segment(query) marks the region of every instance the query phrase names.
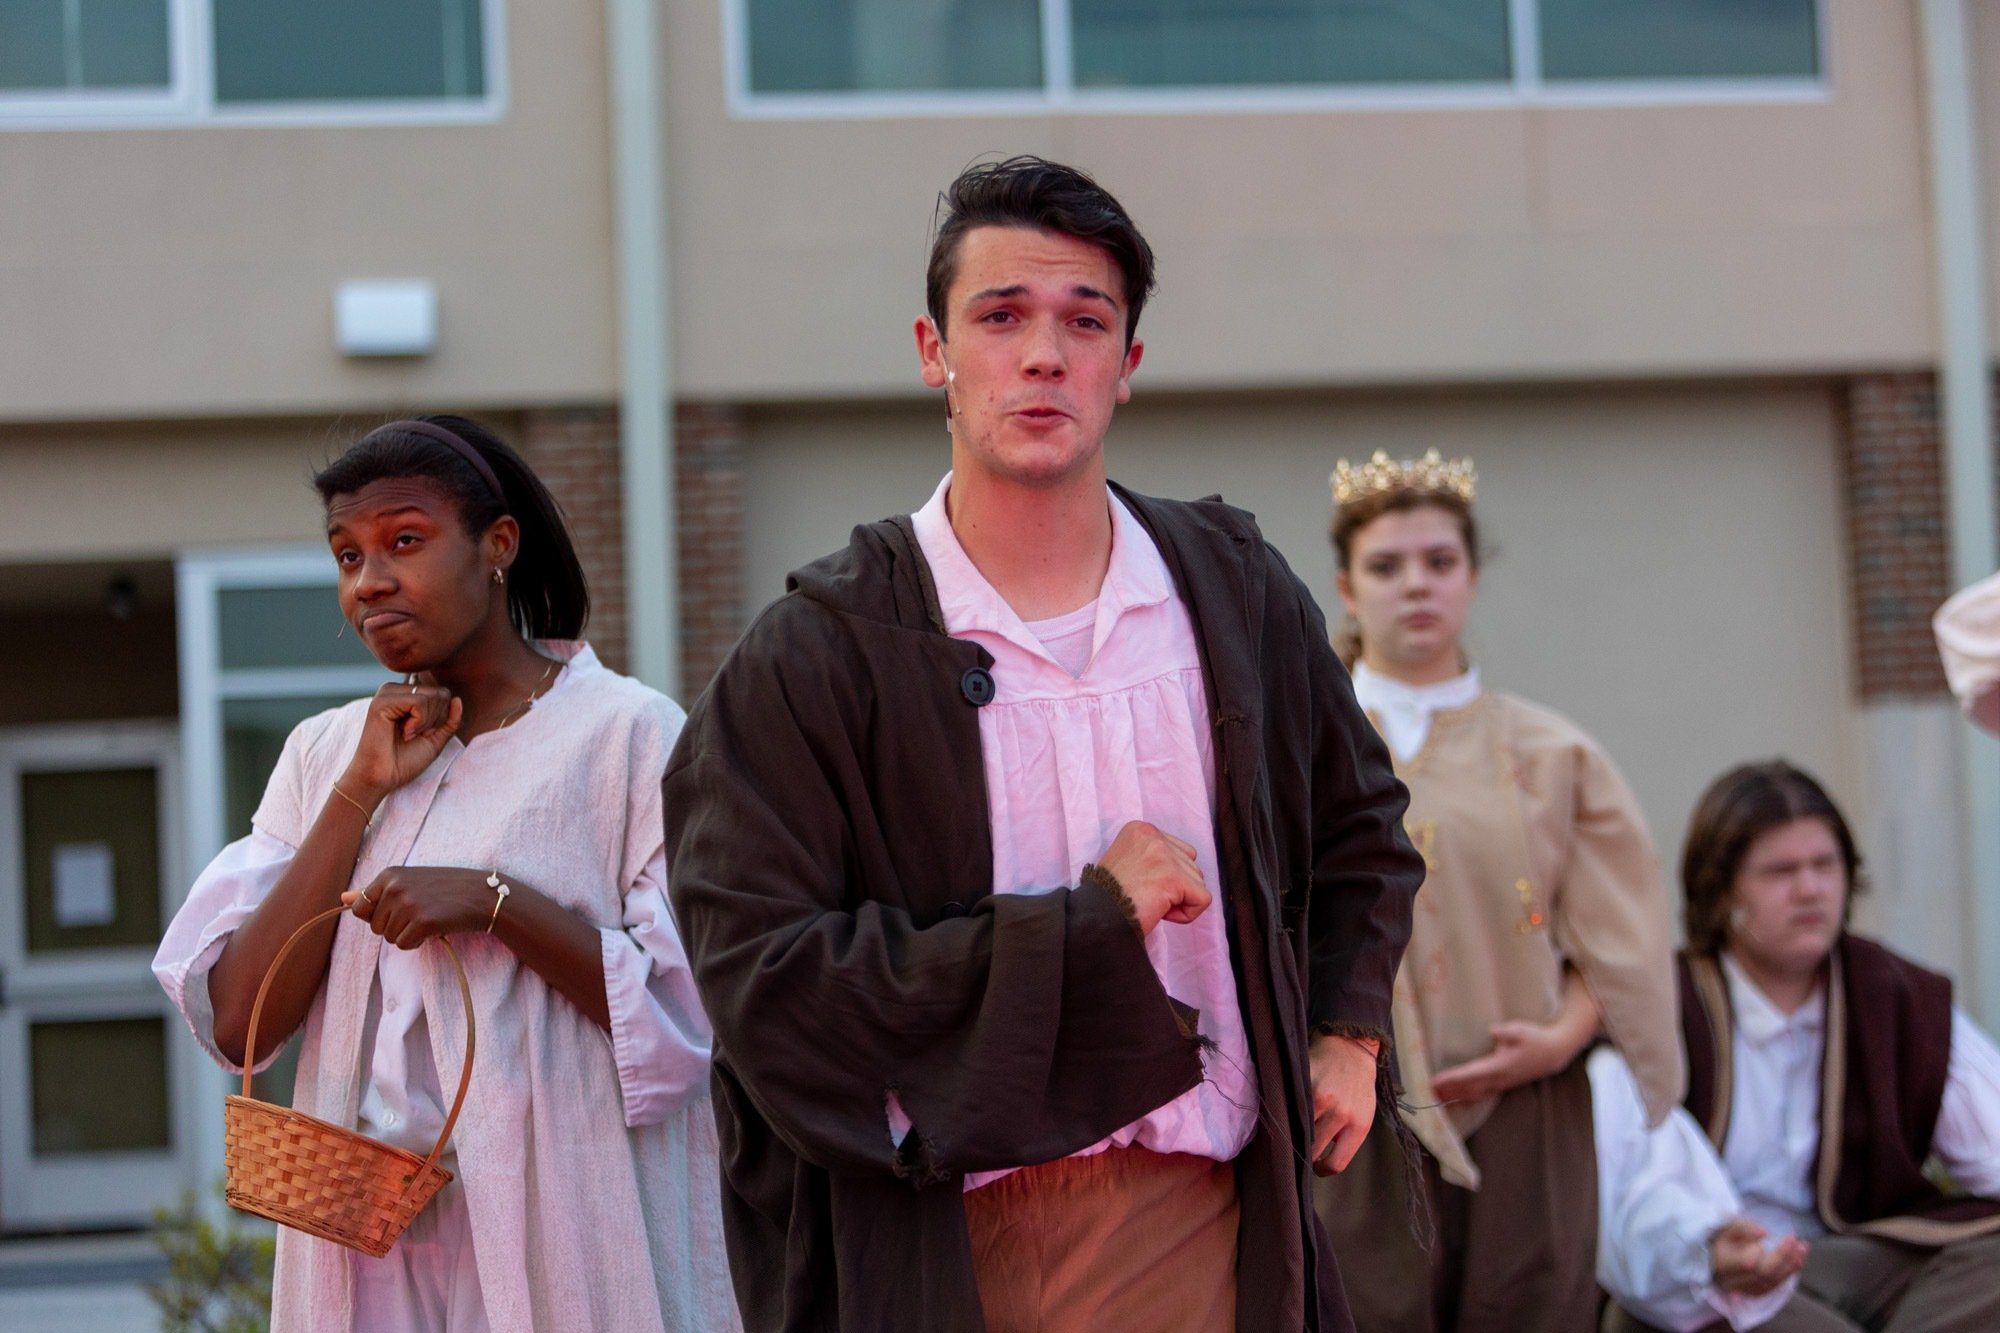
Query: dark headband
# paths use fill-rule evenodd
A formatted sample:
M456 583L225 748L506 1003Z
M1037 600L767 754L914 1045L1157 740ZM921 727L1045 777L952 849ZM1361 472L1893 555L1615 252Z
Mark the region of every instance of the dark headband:
M421 420L407 419L387 423L374 433L391 430L398 430L421 435L448 446L466 460L482 477L502 506L506 507L506 496L497 476L485 458L471 445L455 433L437 424Z

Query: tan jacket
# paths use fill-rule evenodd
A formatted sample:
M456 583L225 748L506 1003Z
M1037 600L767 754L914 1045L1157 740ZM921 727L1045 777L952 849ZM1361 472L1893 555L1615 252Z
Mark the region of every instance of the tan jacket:
M1429 868L1423 892L1417 897L1412 936L1395 986L1394 1025L1410 1125L1452 1183L1477 1189L1479 1176L1464 1143L1492 1111L1492 1098L1439 1108L1431 1087L1433 1073L1491 1052L1490 1026L1503 1020L1550 1021L1558 1010L1565 965L1578 972L1602 1011L1604 1034L1624 1055L1640 1084L1650 1123L1657 1123L1683 1095L1685 1068L1676 1020L1669 903L1655 851L1633 795L1604 753L1574 724L1547 709L1490 690L1463 708L1438 712L1422 749L1396 771L1412 792L1405 828Z

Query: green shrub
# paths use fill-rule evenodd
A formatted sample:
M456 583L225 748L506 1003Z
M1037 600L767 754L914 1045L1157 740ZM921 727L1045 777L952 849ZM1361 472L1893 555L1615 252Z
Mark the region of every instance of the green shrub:
M148 1295L161 1313L163 1333L268 1333L275 1243L271 1236L244 1224L233 1211L220 1226L206 1219L192 1190L176 1208L155 1210L154 1236L169 1265L164 1280L147 1286Z

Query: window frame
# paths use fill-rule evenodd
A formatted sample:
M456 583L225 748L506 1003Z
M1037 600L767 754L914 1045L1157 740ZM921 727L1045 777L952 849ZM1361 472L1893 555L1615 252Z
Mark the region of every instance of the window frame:
M484 91L478 98L435 97L219 102L215 90L212 0L169 0L169 85L163 92L98 90L0 91L0 130L177 128L193 126L343 126L472 124L498 121L507 109L505 0L480 0Z
M1044 82L1040 89L977 91L909 91L757 92L750 87L748 0L721 0L724 73L728 112L733 118L759 120L1004 116L1009 115L1231 113L1512 108L1524 106L1651 106L1739 104L1808 104L1831 100L1827 0L1813 0L1817 73L1811 76L1630 78L1546 81L1541 74L1539 0L1507 0L1513 77L1507 81L1358 85L1165 86L1141 89L1089 89L1074 86L1069 0L1040 0Z

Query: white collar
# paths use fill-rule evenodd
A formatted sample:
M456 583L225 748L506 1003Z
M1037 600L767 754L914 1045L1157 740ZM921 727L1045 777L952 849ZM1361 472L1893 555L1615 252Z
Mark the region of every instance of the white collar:
M1374 671L1364 663L1357 662L1352 673L1356 694L1364 709L1388 711L1430 713L1467 706L1477 698L1482 689L1479 669L1473 665L1457 677L1430 685L1412 685Z
M1810 999L1791 1015L1784 1014L1752 980L1725 948L1719 956L1730 994L1731 1004L1737 1030L1751 1043L1763 1045L1789 1032L1816 1033L1823 1029L1825 1012L1825 982L1818 982Z
M946 473L927 504L912 515L912 525L932 576L945 626L952 635L987 632L1054 663L1044 644L986 579L964 550L951 523L946 503L953 475ZM1105 493L1113 530L1108 567L1094 602L1096 626L1091 652L1093 659L1125 612L1162 604L1175 595L1171 572L1143 523L1107 487Z
M1431 685L1412 685L1389 678L1357 662L1352 674L1358 702L1376 721L1386 743L1399 763L1412 760L1427 741L1433 715L1442 711L1465 707L1475 701L1482 690L1477 667L1468 668L1461 676Z

